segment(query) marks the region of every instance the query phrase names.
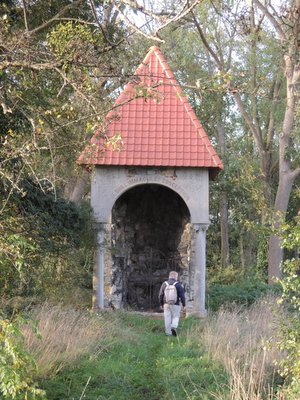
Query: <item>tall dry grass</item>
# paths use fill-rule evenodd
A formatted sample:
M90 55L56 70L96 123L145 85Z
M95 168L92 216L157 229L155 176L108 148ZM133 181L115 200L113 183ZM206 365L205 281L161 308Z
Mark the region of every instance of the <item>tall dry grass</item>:
M277 340L277 333L280 322L284 317L282 308L277 304L277 300L273 295L255 302L249 309L243 309L236 307L221 310L214 315L209 317L204 326L197 332L193 332L193 336L198 335L200 344L212 359L224 366L229 375L230 383L230 400L251 400L274 399L273 389L277 375L276 365L282 356L276 344ZM225 400L216 395L216 399Z
M30 317L37 322L37 332L28 325L24 326L23 331L25 342L25 349L36 361L40 375L44 377L52 373L56 373L61 369L67 365L74 365L78 359L84 355L97 356L108 344L108 338L112 337L116 321L114 318L105 318L87 311L76 310L68 307L58 306L52 306L45 304L32 310Z

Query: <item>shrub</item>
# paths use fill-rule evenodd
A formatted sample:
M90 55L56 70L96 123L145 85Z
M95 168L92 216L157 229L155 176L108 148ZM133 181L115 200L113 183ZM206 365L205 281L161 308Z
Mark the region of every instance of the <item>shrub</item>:
M270 288L266 283L260 282L251 282L247 281L239 284L224 285L218 284L213 285L208 289L207 294L207 308L212 311L218 310L221 306L232 305L232 303L243 306L249 306L255 302L258 299L266 294L271 291L278 292L278 287Z
M290 399L295 398L291 396L295 391L295 387L299 388L300 374L300 257L286 260L283 265L283 277L280 281L283 291L281 301L286 309L286 317L281 326L281 333L280 348L287 354L281 365L281 372L286 378L287 384L290 384ZM299 252L300 244L300 213L295 221L295 224L288 224L282 227L283 233L283 238L282 243L284 248L290 251L295 250Z
M209 286L211 286L217 284L223 285L238 284L243 278L243 273L242 269L237 269L231 265L225 268L208 268L207 271L207 282Z
M55 195L52 189L45 184L39 186L28 178L19 184L22 192L13 192L10 198L10 207L5 209L1 215L0 228L0 297L11 298L37 297L44 298L56 298L61 295L62 289L78 288L91 290L92 282L92 264L94 245L94 240L90 215L90 208L85 205L78 207ZM4 189L0 186L0 198L3 193Z
M40 390L34 382L34 378L37 374L36 366L32 357L24 349L24 338L21 331L21 326L24 325L24 321L20 317L13 322L7 319L0 318L0 391L5 399L13 399L18 400L29 399L45 399L45 395L44 391Z

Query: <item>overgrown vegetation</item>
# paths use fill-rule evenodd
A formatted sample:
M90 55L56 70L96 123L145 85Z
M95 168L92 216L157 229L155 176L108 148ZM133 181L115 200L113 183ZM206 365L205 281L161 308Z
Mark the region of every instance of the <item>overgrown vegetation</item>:
M295 399L299 396L300 384L300 274L300 260L297 256L286 260L283 266L284 277L280 281L283 291L281 302L285 306L286 316L281 325L281 334L279 344L281 350L285 352L286 356L281 363L281 372L286 378L287 387L286 392L290 399ZM283 239L282 244L285 249L291 252L299 252L300 246L300 213L292 224L286 224L282 227L283 231L282 235Z
M1 233L0 240L1 255L0 260L1 273L0 278L0 291L2 302L1 307L8 312L25 306L40 299L58 299L63 302L68 300L72 301L72 292L75 288L79 303L85 306L90 296L92 266L92 257L94 246L94 239L91 226L90 211L88 206L84 204L80 207L68 202L62 198L56 196L46 184L38 186L29 180L24 180L19 185L20 191L12 193L10 197L10 207L3 212L0 224ZM87 296L83 295L85 291L89 292ZM17 210L18 217L14 216Z
M49 304L44 304L33 308L29 315L31 319L36 322L36 327L38 335L27 325L24 326L22 332L24 336L24 346L27 352L31 354L37 364L40 377L44 377L56 375L59 371L67 367L74 365L76 361L92 353L96 358L108 346L110 336L113 332L116 324L116 320L99 316L92 312L81 310L77 310L71 307L54 306Z
M282 359L282 355L278 347L278 338L280 325L284 319L284 312L277 302L278 298L273 295L268 295L256 301L248 308L242 307L232 303L230 308L223 307L216 313L212 315L198 334L201 339L201 344L212 359L221 363L227 371L230 382L231 399L273 399L279 386L283 381L277 370L277 365Z
M83 392L88 399L126 399L131 398L135 400L145 399L196 398L196 393L201 392L204 398L213 399L213 393L217 384L226 388L227 376L218 362L212 363L209 357L204 352L197 338L187 340L187 335L198 323L192 319L183 321L178 340L174 338L168 339L164 333L163 321L137 315L128 315L121 313L106 313L101 316L99 321L102 326L102 337L90 341L101 350L96 352L92 345L82 356L78 352L76 357L70 362L65 363L63 368L58 371L54 369L47 379L40 379L40 385L46 390L48 399L65 399L80 398ZM56 316L57 338L68 329L64 326L72 317L73 311L65 310L65 318L61 318L61 310ZM90 326L85 327L80 325L73 335L87 334L91 338ZM72 345L63 352L63 358L71 360L68 353L74 354L75 349ZM47 351L48 362L52 365L52 351ZM44 337L44 346L48 349L48 332ZM37 345L38 350L40 346L36 341L31 349ZM51 349L51 338L49 348Z
M47 304L30 312L31 318L36 319L38 336L34 329L25 323L22 329L23 354L29 354L35 361L37 368L34 374L39 385L46 393L47 399L77 399L85 397L91 399L127 399L129 395L134 400L177 399L264 400L291 400L282 388L283 379L278 372L278 366L284 357L277 345L279 329L286 317L284 310L277 302L277 298L269 296L256 302L248 309L233 306L229 309L222 309L210 315L207 320L196 320L188 318L181 321L178 338L167 338L164 333L163 320L139 315L132 315L120 312L103 313L99 316L67 307L51 307ZM32 370L26 370L28 377Z
M210 286L207 292L207 306L210 310L215 311L219 309L223 306L230 305L234 304L246 307L252 305L255 301L261 297L265 296L269 292L273 292L275 288L270 288L266 283L258 281L250 281L248 280L240 283L224 285L220 284L214 284Z
M41 400L45 399L45 392L37 387L35 381L37 377L37 369L34 358L24 348L24 338L21 329L25 322L20 317L13 322L7 319L0 318L0 398L21 400L25 399L32 400L34 399Z

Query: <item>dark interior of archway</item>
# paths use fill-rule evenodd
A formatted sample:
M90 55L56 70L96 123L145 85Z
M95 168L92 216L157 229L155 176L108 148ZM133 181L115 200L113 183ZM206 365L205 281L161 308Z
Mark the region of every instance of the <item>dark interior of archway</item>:
M123 305L131 309L142 310L159 310L158 294L161 283L167 278L170 270L175 270L180 272L182 268L187 268L183 265L182 254L191 243L184 243L182 238L185 227L190 220L189 211L185 203L177 193L163 186L150 184L138 186L126 192L118 199L113 208L112 215L113 230L112 228L113 252L112 286L118 295L122 292Z

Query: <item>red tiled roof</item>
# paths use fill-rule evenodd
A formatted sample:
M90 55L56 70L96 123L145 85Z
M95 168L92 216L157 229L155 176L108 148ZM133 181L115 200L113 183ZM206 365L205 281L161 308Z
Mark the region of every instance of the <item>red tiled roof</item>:
M143 62L137 69L131 81L126 86L105 119L105 129L103 125L94 135L89 146L87 146L78 159L78 164L128 166L191 167L208 167L215 176L223 167L206 134L168 66L159 48L151 47ZM108 143L104 136L108 138Z

